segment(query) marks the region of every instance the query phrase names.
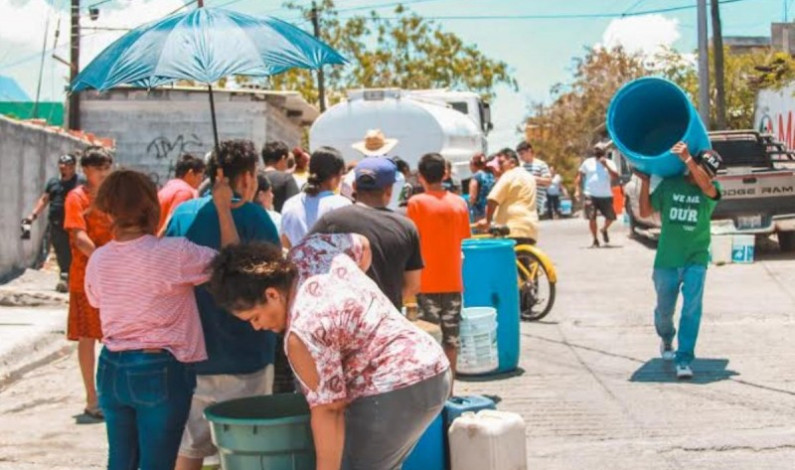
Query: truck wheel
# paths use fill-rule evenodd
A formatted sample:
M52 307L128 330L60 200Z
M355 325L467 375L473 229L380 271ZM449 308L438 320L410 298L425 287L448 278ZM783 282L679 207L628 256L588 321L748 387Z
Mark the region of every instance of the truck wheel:
M782 232L780 231L777 235L778 237L780 250L783 252L791 252L795 251L795 231Z

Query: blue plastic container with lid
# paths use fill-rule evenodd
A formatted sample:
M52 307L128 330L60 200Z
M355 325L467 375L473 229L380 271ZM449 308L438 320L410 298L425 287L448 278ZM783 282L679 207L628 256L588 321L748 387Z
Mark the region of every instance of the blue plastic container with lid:
M446 431L455 419L459 417L466 412L475 412L486 409L496 410L496 403L491 399L487 397L478 395L460 397L456 396L452 397L446 402L444 410L444 427Z
M517 269L514 249L515 241L508 239L466 239L462 246L463 256L464 306L469 307L494 307L497 311L497 344L499 360L499 366L496 373L503 373L515 370L518 366L520 351L520 319Z
M618 90L611 101L607 114L607 129L615 145L634 167L645 173L666 177L682 174L685 169L683 162L669 150L678 142L683 141L687 143L690 153L695 156L703 150L710 148L710 142L705 126L686 93L674 83L659 77L645 77L628 83Z
M429 426L403 464L403 470L444 470L447 468L446 459L445 429L443 420L444 410Z

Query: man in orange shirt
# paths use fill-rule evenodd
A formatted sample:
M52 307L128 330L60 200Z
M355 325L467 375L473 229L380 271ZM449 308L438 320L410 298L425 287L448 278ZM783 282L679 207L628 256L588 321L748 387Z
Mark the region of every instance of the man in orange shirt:
M167 182L162 189L158 192L158 196L160 208L160 219L158 227L158 232L163 228L174 209L180 204L184 202L198 197L198 193L197 189L204 179L205 163L202 159L186 153L181 156L178 160L175 169L175 178Z
M441 326L443 337L443 346L454 373L456 364L461 314L463 285L462 272L462 241L471 235L467 204L461 197L445 190L442 185L445 174L445 160L437 152L423 155L419 163L419 180L425 192L414 196L408 200L407 214L417 227L419 233L422 258L425 266L421 274L421 286L417 299L421 319Z

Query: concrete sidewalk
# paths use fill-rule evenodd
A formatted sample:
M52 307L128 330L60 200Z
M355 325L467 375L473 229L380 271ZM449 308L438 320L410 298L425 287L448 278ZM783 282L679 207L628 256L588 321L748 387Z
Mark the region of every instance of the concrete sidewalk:
M0 287L0 390L29 371L56 358L69 352L72 346L65 338L67 307L67 295L55 292L53 288L58 278L53 272L28 270L22 277Z

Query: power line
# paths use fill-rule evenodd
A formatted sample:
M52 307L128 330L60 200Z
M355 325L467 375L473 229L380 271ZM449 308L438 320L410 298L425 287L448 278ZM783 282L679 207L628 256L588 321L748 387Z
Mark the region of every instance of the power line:
M462 15L446 16L423 16L424 19L433 20L526 20L531 19L544 20L567 19L593 19L616 18L647 15L661 13L667 13L684 10L694 9L697 5L684 5L682 6L652 9L627 13L612 12L608 13L559 14L512 15L489 15L467 16ZM749 0L721 0L720 5L747 1ZM374 20L389 20L400 19L396 17L379 17Z

